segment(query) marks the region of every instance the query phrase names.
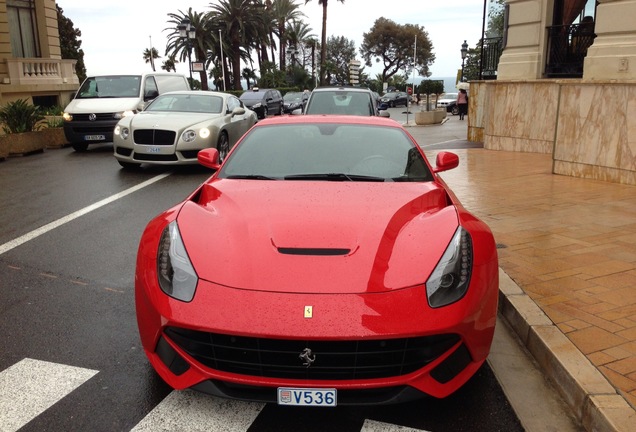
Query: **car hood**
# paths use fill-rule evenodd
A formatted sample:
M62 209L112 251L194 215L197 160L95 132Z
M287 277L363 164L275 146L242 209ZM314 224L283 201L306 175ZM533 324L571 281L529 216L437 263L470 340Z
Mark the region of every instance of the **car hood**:
M113 113L139 109L140 102L140 98L90 98L88 99L74 99L68 104L64 111L74 114L107 113L113 112Z
M221 114L200 113L160 112L144 112L130 117L130 126L136 129L161 129L179 127L184 127L188 125L192 125L215 118L221 117Z
M441 257L458 225L457 213L443 188L438 183L393 183L217 180L206 184L179 210L178 223L186 249L199 277L215 283L235 288L276 292L321 293L356 293L383 292L423 284Z

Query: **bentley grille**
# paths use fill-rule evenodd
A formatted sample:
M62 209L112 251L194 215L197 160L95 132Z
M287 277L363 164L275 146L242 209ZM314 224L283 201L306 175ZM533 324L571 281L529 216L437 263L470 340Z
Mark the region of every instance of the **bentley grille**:
M149 145L174 145L176 136L176 132L171 130L151 129L141 129L134 131L134 141L136 144Z

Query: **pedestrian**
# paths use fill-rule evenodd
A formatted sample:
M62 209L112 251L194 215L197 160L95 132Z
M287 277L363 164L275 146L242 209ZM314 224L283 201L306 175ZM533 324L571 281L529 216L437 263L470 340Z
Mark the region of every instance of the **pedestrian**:
M460 89L457 98L457 104L459 112L460 120L464 120L464 116L467 114L468 108L468 97L467 93L465 89Z

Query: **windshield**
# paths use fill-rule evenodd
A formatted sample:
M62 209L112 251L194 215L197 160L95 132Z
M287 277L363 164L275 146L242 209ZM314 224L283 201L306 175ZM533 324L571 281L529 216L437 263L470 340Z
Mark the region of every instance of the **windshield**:
M76 99L102 98L116 98L139 97L140 91L141 76L137 75L123 76L120 75L116 76L106 76L90 77L86 79L78 91Z
M240 97L241 100L259 100L263 99L265 93L261 92L244 92Z
M222 97L202 94L201 95L185 94L165 94L158 97L150 104L145 109L146 112L183 112L206 113L222 113L223 101Z
M311 97L305 113L308 114L331 114L348 115L371 116L375 115L374 105L370 93L364 92L341 90L335 90L333 91L314 91Z
M301 92L288 92L290 93L286 93L283 99L287 102L297 102L302 100L303 93Z
M218 178L235 178L293 180L359 181L431 181L433 177L420 151L404 131L395 127L343 124L331 123L327 124L301 123L302 124L260 126L252 129L226 161L218 174Z

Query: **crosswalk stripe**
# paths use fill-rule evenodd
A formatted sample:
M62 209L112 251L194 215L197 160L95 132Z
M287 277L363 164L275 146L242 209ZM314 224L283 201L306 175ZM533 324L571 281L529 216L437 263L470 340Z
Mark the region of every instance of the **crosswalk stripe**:
M173 391L140 422L130 432L170 432L180 430L186 430L190 432L207 432L212 431L235 432L246 432L265 405L261 403L243 402L218 398L190 390L183 391Z
M98 371L26 358L0 373L0 432L12 432L16 431L95 375Z
M427 432L420 429L409 428L407 427L370 420L366 419L360 432Z

